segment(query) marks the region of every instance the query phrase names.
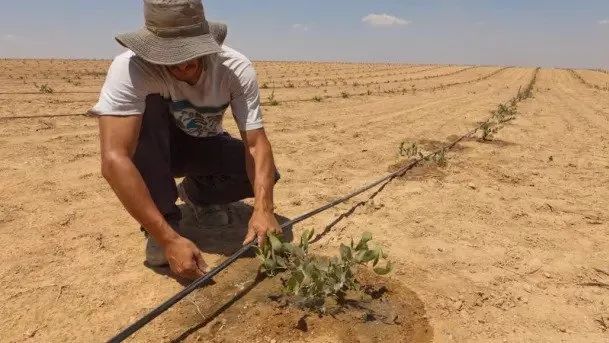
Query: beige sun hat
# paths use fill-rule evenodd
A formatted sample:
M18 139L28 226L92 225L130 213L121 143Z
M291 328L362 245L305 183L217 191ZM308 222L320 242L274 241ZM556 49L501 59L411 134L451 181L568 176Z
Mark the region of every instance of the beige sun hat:
M201 0L144 0L144 7L145 27L136 32L120 34L115 38L120 44L131 50L137 55L150 63L162 65L173 65L182 63L195 58L220 52L220 46L226 37L227 29L226 25L221 23L211 23L206 20Z

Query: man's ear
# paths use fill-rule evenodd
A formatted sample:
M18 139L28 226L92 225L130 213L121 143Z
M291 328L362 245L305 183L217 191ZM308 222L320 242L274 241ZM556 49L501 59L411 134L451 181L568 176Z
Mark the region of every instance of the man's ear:
M224 42L227 36L227 25L223 23L217 22L209 22L210 32L216 41L219 45L223 45Z

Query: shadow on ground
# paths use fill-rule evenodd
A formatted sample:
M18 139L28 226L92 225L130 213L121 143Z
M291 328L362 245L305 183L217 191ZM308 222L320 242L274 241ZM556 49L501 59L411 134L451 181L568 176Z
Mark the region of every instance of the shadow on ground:
M253 211L253 207L242 202L236 202L228 205L229 221L228 225L220 226L205 226L198 223L191 209L187 206L183 204L179 206L182 213L182 220L180 224L183 236L191 240L200 248L203 253L225 256L230 256L242 247L242 243L247 232L248 223ZM169 267L156 267L146 266L158 274L169 276L173 278L184 286L188 285L191 281L179 278L172 274ZM283 229L283 236L286 241L293 241L292 225ZM289 221L289 218L275 214L280 225ZM254 257L254 251L252 249L242 257Z

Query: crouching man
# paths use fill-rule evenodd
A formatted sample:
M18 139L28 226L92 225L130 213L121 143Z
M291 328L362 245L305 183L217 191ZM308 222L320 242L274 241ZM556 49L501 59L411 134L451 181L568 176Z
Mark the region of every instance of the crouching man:
M205 274L207 267L197 246L180 234L181 211L175 204L178 197L193 209L198 221L204 220L226 225L228 218L222 205L254 196L254 209L243 244L258 239L261 243L268 231L279 232L279 225L274 215L273 188L278 178L270 144L263 128L258 86L255 71L250 61L240 53L222 44L226 34L226 25L207 22L201 0L144 0L145 28L135 32L116 36L117 41L129 50L116 57L111 65L98 102L90 112L99 116L102 173L126 209L147 233L146 260L150 266L168 265L177 276L193 279ZM222 121L229 105L243 140L234 139L223 130ZM184 177L183 182L176 186L174 177Z

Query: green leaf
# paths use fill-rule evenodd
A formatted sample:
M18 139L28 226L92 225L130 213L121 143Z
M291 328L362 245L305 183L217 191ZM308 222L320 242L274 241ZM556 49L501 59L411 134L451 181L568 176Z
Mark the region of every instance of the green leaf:
M284 251L285 251L291 254L293 254L295 248L293 244L288 242L284 242L282 245L283 252Z
M386 268L377 267L373 268L374 272L379 275L385 275L389 273L392 269L393 267L391 261L388 261L385 267Z
M353 258L354 261L359 264L364 263L365 263L363 260L366 253L366 251L362 250L358 251L356 251Z
M306 230L302 233L299 246L305 251L307 250L309 242L309 230Z
M269 232L268 235L269 241L271 245L274 252L281 252L282 244L282 243L278 237L272 233Z
M329 269L329 261L326 259L321 259L317 264L317 268L322 271L327 273Z
M341 257L343 261L348 261L352 259L352 253L351 249L347 246L343 244L341 244L340 247L340 251Z
M367 263L374 260L378 259L378 255L376 250L366 250L368 251L364 251L364 255L362 259L361 260L362 263Z
M297 275L293 275L288 281L286 287L286 291L290 293L296 294L298 291L300 287L300 281Z
M305 252L303 248L299 246L294 246L294 250L293 253L297 258L302 260L303 259L305 258Z
M382 255L382 252L380 248L376 248L378 249L374 249L375 255L375 257L373 261L373 266L376 266L378 264L379 260Z
M367 248L367 244L371 239L372 241L372 237L371 233L367 232L364 232L360 240L355 249L356 250L361 250Z
M308 234L307 241L310 243L314 234L315 231L313 229L309 231Z
M277 266L282 268L283 269L287 268L287 264L285 259L283 257L279 256L276 257L276 262Z
M275 261L271 259L266 259L263 264L265 268L269 271L273 271L276 269L277 265Z

